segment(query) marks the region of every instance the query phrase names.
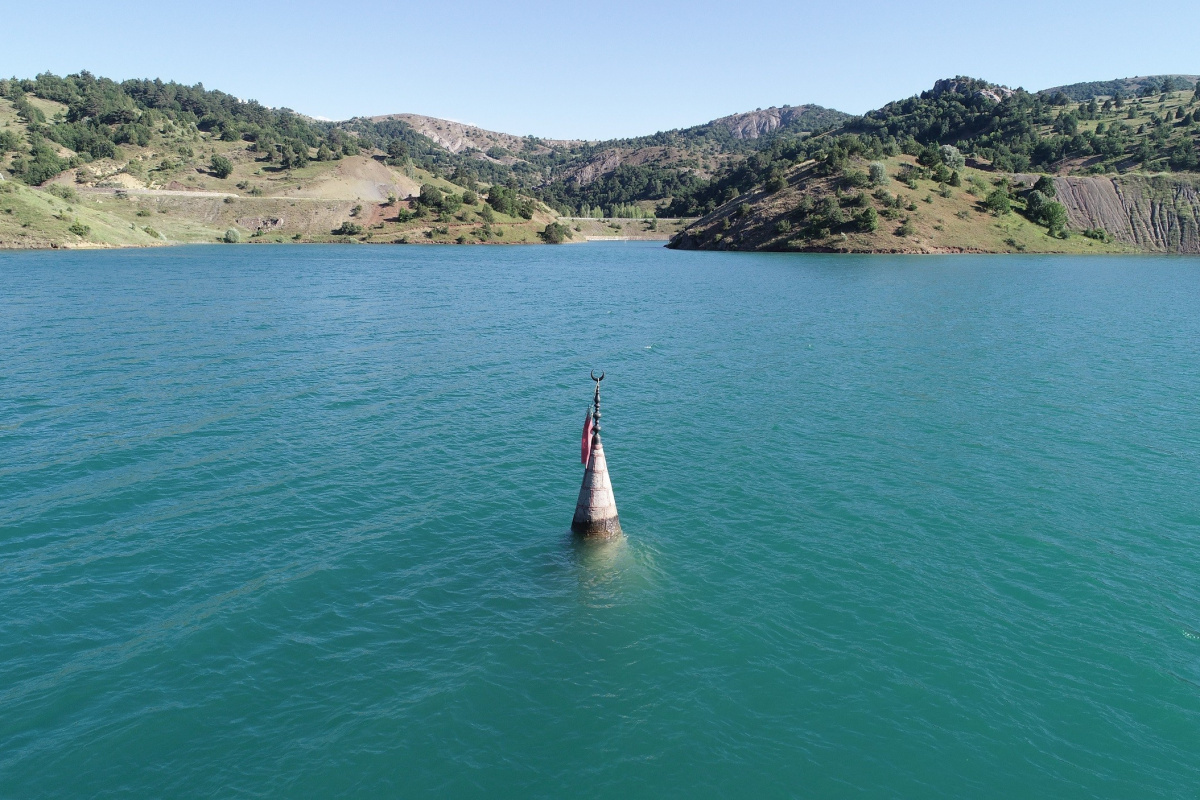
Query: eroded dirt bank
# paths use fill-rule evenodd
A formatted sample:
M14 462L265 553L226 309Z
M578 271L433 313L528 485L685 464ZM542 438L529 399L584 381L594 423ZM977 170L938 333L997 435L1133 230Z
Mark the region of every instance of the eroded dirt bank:
M1200 187L1196 178L1177 176L1127 176L1115 177L1098 176L1094 177L1055 177L1056 199L1066 205L1070 227L1075 229L1102 228L1118 240L1145 250L1194 254L1200 253Z

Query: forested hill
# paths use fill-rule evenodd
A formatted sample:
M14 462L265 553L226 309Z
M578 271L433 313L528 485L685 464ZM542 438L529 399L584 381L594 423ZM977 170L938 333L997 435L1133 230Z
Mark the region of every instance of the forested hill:
M238 144L267 168L289 170L365 152L412 177L421 172L473 190L500 183L536 197L566 214L612 215L614 208L640 206L645 213L675 196L693 192L718 171L783 139L797 139L844 122L849 115L815 105L785 106L731 115L701 125L634 138L596 142L551 140L493 132L409 113L328 123L209 89L158 80L113 81L84 72L63 77L45 73L30 79L0 80L0 99L7 100L16 116L0 134L0 167L19 180L36 186L68 170L82 170L80 183L91 184L90 174L122 172L125 181L164 185L201 171L209 159L194 152L199 139ZM143 165L154 153L159 163Z
M492 183L513 181L566 214L608 214L614 206L642 204L651 209L655 203L695 190L719 170L782 139L797 138L834 127L850 118L846 113L814 105L775 107L727 116L704 124L638 137L601 141L553 140L495 132L451 121L409 114L353 119L339 126L375 147L417 159L423 166L435 168L460 178Z
M1193 87L1200 78L1198 75L1159 75L1116 79L1105 81L1084 82L1040 90L1039 94L1054 98L1061 94L1069 101L1076 102L1086 101L1095 98L1114 98L1120 96L1124 98L1145 97L1154 96L1166 92L1182 91Z
M840 159L839 153L917 154L947 144L989 169L1013 173L1040 171L1067 175L1142 172L1195 172L1200 166L1196 145L1200 124L1192 75L1151 76L1072 85L1032 93L965 76L939 81L928 90L857 117L815 105L783 106L730 115L704 124L637 137L599 142L554 140L504 134L408 113L327 123L199 86L152 80L112 81L83 72L63 78L47 73L28 79L0 80L0 171L34 186L68 173L82 187L118 183L125 187L224 190L228 180L246 191L285 192L289 176L307 169L308 181L292 182L293 191L356 195L414 191L429 179L477 193L499 184L569 216L700 216L759 186L773 185L795 165L810 159ZM349 157L370 160L352 167L340 163Z
M1092 248L1114 242L1139 248L1200 252L1200 194L1200 85L1172 76L1115 82L1116 93L1073 102L1064 90L1032 93L966 77L941 80L922 94L887 104L820 136L778 142L723 171L693 193L673 198L670 213L706 215L677 239L676 246L727 249L937 250L1062 249L1072 230L1089 233ZM1122 87L1141 86L1138 95L1125 95ZM1052 193L1061 189L1062 203Z
M942 80L919 96L891 103L847 124L841 132L867 136L903 147L948 144L989 161L998 169L1008 171L1124 172L1133 169L1195 170L1197 164L1194 144L1200 125L1196 125L1193 99L1168 105L1168 93L1126 98L1119 94L1072 104L1063 92L1030 94L969 77ZM1189 95L1194 84L1185 87Z

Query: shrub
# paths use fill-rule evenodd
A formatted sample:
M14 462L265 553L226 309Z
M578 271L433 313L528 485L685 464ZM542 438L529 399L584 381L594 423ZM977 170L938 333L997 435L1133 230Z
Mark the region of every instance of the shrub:
M1082 231L1082 235L1088 238L1106 243L1111 242L1112 238L1108 232L1099 228L1089 228Z
M4 130L0 132L0 155L10 151L15 151L20 147L21 139L19 135L14 130Z
M475 205L478 201L478 195L473 191L467 190L462 193L462 202L466 205Z
M767 192L774 193L783 189L786 184L784 177L781 173L773 173L766 182L764 187Z
M862 188L868 186L871 181L867 174L857 170L848 170L843 177L843 184L848 187L853 188Z
M944 144L939 149L939 155L943 164L952 170L962 169L965 165L965 158L958 148L952 145Z
M947 182L949 186L955 187L959 187L962 183L960 175L958 171L953 171L950 176L949 180Z
M355 236L360 235L363 231L363 226L346 221L340 225L340 227L331 231L333 235Z
M1035 189L1030 191L1026 197L1027 216L1033 221L1037 222L1041 222L1048 199L1041 191Z
M910 219L905 219L899 227L895 230L895 235L902 237L912 236L916 231L915 227L912 223Z
M229 177L233 170L232 162L226 157L219 155L213 155L210 166L213 173L217 178L222 179Z
M75 190L71 187L59 184L54 184L46 188L47 192L64 200L74 202L78 200L78 196Z
M448 214L453 214L460 210L463 204L460 196L454 193L447 193L443 199L442 208L443 213Z
M869 180L872 186L881 186L886 185L889 181L885 166L882 162L874 162L869 165Z
M749 215L751 211L751 206L747 203L741 203L736 212L736 216L743 217Z
M408 148L400 139L394 139L387 145L388 162L394 165L402 164L409 156Z
M301 141L291 141L284 143L281 147L281 158L280 163L283 168L288 169L302 168L307 165L309 158L308 145Z
M930 167L941 162L941 155L938 148L934 145L927 145L921 149L917 155L917 161L920 165Z
M561 244L565 239L570 238L571 234L567 227L556 222L547 224L545 228L540 234L543 241L549 244Z
M1045 204L1042 214L1043 219L1048 228L1050 234L1055 235L1062 235L1065 231L1067 220L1067 211L1064 205L1054 201L1050 201Z
M988 210L997 215L1006 214L1011 210L1011 203L1008 193L1002 188L997 188L988 194L984 201L984 205Z
M63 171L68 166L68 162L58 157L55 149L39 136L33 136L34 141L28 157L14 157L10 168L14 175L28 185L37 185L43 183Z
M226 231L221 240L225 243L232 244L240 242L240 235L237 230L231 228Z
M420 188L418 200L419 205L432 209L441 209L444 197L439 188L431 184L423 184Z
M82 238L87 236L90 232L90 227L76 220L68 229L69 232Z
M518 196L515 183L508 186L493 185L489 188L487 202L495 211L512 216L518 216L531 220L535 207L532 201Z
M878 226L878 215L874 208L868 207L860 213L856 219L856 226L860 232L873 232L877 230Z
M1038 179L1033 188L1037 191L1041 193L1047 198L1052 198L1056 196L1056 191L1053 180L1050 176L1042 175Z
M790 220L783 219L776 222L775 227L775 232L778 234L786 234L792 230L792 224Z

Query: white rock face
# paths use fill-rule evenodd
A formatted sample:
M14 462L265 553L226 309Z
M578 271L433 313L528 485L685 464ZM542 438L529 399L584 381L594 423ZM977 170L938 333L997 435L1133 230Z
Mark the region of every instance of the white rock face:
M607 468L602 442L598 434L593 436L590 459L584 475L572 523L572 530L580 535L611 537L621 533L616 504Z

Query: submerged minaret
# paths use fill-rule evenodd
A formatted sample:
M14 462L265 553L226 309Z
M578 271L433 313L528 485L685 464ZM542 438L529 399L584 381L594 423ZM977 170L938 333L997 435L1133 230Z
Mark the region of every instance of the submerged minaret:
M585 471L571 527L576 534L606 538L616 536L621 533L617 510L601 441L600 382L604 377L603 372L598 379L592 371L591 376L595 383L595 392L590 421L591 425L590 447L587 458Z

